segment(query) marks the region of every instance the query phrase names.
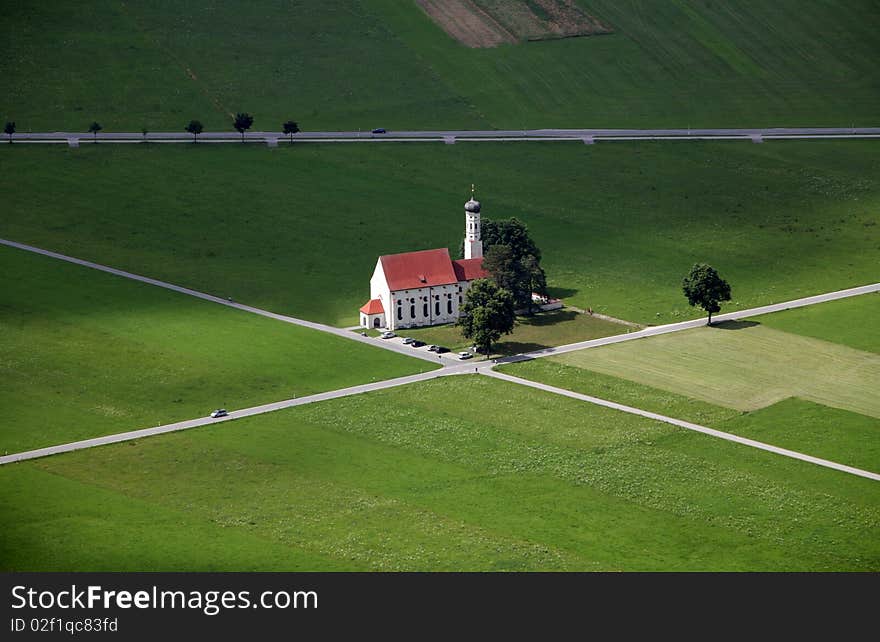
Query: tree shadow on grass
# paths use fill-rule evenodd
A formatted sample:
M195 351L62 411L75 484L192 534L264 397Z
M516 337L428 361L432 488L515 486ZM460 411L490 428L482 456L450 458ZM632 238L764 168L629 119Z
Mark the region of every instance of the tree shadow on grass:
M541 326L539 327L555 325L562 322L571 321L577 318L581 314L575 311L563 309L546 312L536 312L534 315L518 317L517 321L519 325Z
M723 330L739 330L753 327L761 325L760 323L752 321L725 321L712 325L711 327Z
M554 298L563 299L572 297L578 294L579 290L575 289L558 287L547 287L547 293L550 297Z
M538 343L528 342L523 342L510 341L506 342L501 342L494 344L491 357L504 356L512 356L520 353L537 351L549 348L550 346Z

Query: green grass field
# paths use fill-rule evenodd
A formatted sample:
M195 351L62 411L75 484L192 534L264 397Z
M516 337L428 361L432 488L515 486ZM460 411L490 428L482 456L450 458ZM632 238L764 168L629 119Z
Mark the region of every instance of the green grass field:
M512 334L503 336L493 347L493 355L508 355L537 350L550 346L563 345L591 339L625 333L631 329L626 326L596 318L572 309L563 309L518 317L516 325ZM473 343L462 336L461 329L453 325L399 330L398 334L415 338L430 344L442 345L454 351L460 351L470 347Z
M77 150L18 145L0 146L0 192L5 196L0 235L297 316L346 326L355 324L357 310L369 296L368 282L378 255L444 246L457 253L463 231L463 204L474 181L487 218L516 216L526 222L543 253L552 293L576 306L643 323L662 323L700 316L681 295L680 280L695 261L709 261L733 284L733 300L724 310L749 307L876 281L879 258L880 157L873 141L848 142L600 144L499 144L336 146L297 145L276 150L253 146L86 146Z
M457 377L309 406L215 426L0 468L0 514L6 530L0 544L0 566L5 570L367 570L877 570L880 565L880 500L876 483L605 409L482 377Z
M876 393L880 384L880 355L853 349L842 345L777 330L751 322L727 322L721 324L560 355L552 358L561 363L624 378L719 405L743 411L757 410L791 397L797 397L825 405L880 418L880 398Z
M689 2L581 0L582 8L614 28L611 35L477 49L457 45L410 0L328 0L313 2L221 0L208 4L187 0L124 3L113 0L61 1L50 4L28 3L7 12L0 61L5 90L0 98L0 117L16 120L21 130L83 130L96 119L108 130L180 130L194 117L211 129L230 127L229 113L245 110L256 114L255 128L277 131L283 121L293 117L306 129L435 128L786 126L876 125L880 82L876 63L880 11L873 0Z
M430 369L434 365L314 331L260 317L79 266L1 246L0 269L4 282L0 313L0 407L4 408L0 431L0 452L13 452L204 416L216 407L241 408Z
M747 412L739 411L659 388L546 359L539 359L500 367L503 372L517 376L707 426L774 445L868 470L880 472L880 441L876 438L880 430L880 419L830 407L801 399L789 398L761 409Z
M859 350L880 353L880 323L876 323L880 315L880 292L859 296L757 317L752 319L768 327L846 345Z

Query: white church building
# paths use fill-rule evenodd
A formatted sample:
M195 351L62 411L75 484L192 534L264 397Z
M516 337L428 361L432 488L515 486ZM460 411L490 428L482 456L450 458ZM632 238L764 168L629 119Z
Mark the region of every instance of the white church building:
M481 203L472 198L465 204L465 224L464 259L452 261L447 248L427 250L380 256L370 282L370 300L360 308L360 326L367 328L383 328L389 330L450 323L456 321L467 291L473 280L490 276L482 267L483 252L480 231L480 215Z

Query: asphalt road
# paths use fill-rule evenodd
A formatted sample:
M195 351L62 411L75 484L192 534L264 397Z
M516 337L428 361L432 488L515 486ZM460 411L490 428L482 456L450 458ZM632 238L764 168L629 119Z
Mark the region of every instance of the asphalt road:
M499 359L498 363L509 363L562 354L569 352L628 341L705 326L707 321L706 317L682 322L650 327L638 331L549 348ZM720 314L713 316L713 323L725 321L737 320L835 300L880 291L880 282L857 287L749 309Z
M756 441L688 422L632 407L529 380L519 378L493 371L488 371L484 374L506 381L534 388L623 412L666 423L728 441L755 448L847 473L874 480L880 482L880 474L871 472Z
M628 140L721 140L740 139L758 142L769 139L804 138L880 138L880 127L816 127L812 128L745 128L653 129L542 129L520 130L413 130L399 131L389 130L384 134L372 134L370 130L358 131L326 131L300 132L292 138L298 142L374 142L389 141L400 142L513 141L523 140L540 141L578 140L589 143L601 141ZM100 132L96 140L107 143L174 142L192 142L192 134L181 132L150 132L145 136L140 132ZM14 141L37 143L63 143L75 141L87 144L96 139L89 132L23 132L14 134ZM283 133L271 131L249 131L244 134L247 142L276 142L283 145L288 139ZM204 143L241 142L241 135L235 131L217 132L205 132L199 135L199 141Z
M0 456L0 465L127 441L234 420L307 404L350 396L414 383L438 377L470 372L469 368L460 369L446 368L425 373L403 377L295 398L248 408L230 411L227 417L217 418L203 417L159 426L120 433L8 455Z
M429 372L286 400L231 412L227 417L216 419L205 417L13 454L0 457L0 465L25 460L203 426L306 404L384 389L450 375L478 373L653 419L719 438L856 475L880 481L878 474L740 437L688 422L493 371L495 365L544 357L703 326L706 319L700 319L646 328L640 331L560 346L491 361L458 361L454 352L444 355L448 359L437 359L436 355L402 345L399 341L386 341L364 337L352 331L281 315L164 282L1 238L0 244L66 261L153 285L263 316L333 334L440 364L444 367ZM880 283L863 286L715 316L716 321L735 320L880 291Z

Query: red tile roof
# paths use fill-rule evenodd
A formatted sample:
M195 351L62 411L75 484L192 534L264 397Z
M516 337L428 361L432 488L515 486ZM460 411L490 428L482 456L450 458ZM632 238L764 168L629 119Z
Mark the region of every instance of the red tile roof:
M480 278L488 278L489 274L482 266L483 258L473 258L471 259L463 259L453 261L453 267L458 281L468 281Z
M390 290L395 291L458 283L458 279L447 248L437 249L380 256L380 261Z
M384 314L384 308L380 299L372 299L359 309L360 311L368 315L380 314Z

